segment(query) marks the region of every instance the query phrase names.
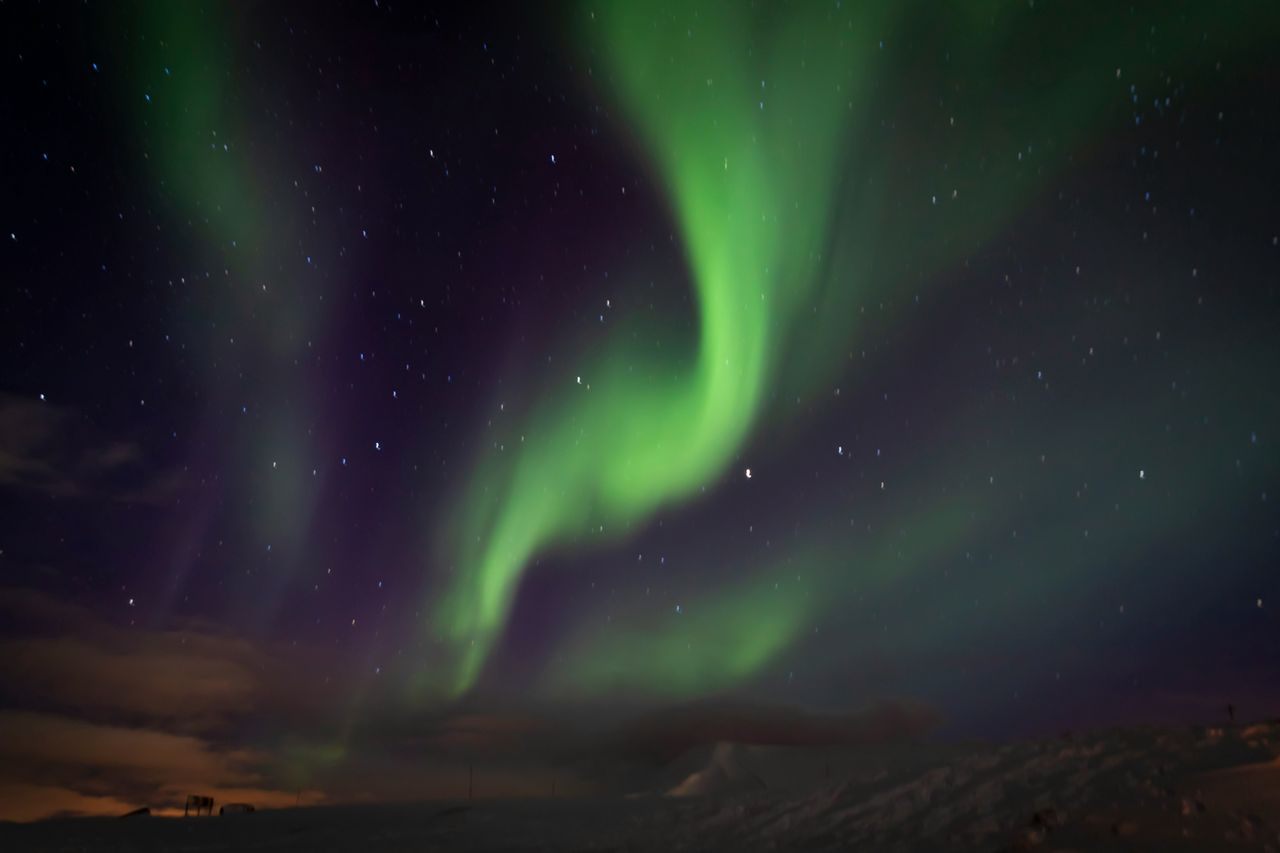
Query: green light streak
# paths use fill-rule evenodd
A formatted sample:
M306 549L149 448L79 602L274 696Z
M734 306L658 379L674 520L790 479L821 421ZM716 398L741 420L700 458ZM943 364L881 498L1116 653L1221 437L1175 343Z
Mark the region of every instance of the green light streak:
M637 6L619 4L590 23L584 36L604 44L617 89L672 192L673 212L687 241L688 262L699 311L699 341L694 363L679 377L636 380L628 354L616 349L583 373L585 385L538 415L512 465L483 465L464 504L461 573L436 613L445 635L463 654L452 687L458 693L473 684L507 614L521 572L532 557L551 545L578 542L594 530L610 537L665 503L685 498L725 469L757 419L790 319L817 280L815 259L825 235L832 173L845 116L841 106L854 88L855 53L820 12L800 14L783 23L768 52L755 57L741 47L748 21L724 5L709 23L686 11L654 25ZM803 50L812 58L802 64L794 58ZM696 24L699 36L684 35Z
M157 2L147 4L139 10L137 48L127 57L131 68L130 86L121 93L141 124L142 154L154 170L156 183L181 209L206 226L216 245L229 246L234 241L243 245L261 235L263 200L247 178L248 164L242 147L247 135L235 102L235 81L231 75L225 49L216 39L229 37L221 8Z

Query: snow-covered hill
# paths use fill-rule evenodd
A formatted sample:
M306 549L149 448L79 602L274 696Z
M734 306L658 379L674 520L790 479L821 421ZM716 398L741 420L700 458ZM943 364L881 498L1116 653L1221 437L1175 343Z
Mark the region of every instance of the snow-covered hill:
M1000 746L943 747L881 753L802 785L795 782L796 756L786 751L719 745L708 764L676 787L683 796L352 806L299 809L200 819L89 819L0 826L0 850L343 850L570 851L855 850L886 851L1004 850L1105 851L1280 850L1280 722L1220 728L1133 729Z

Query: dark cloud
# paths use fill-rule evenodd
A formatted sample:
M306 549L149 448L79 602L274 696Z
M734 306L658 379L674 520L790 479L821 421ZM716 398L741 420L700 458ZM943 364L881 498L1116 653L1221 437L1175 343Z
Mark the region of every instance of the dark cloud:
M880 744L919 739L941 725L942 717L936 710L922 705L900 702L883 702L861 711L838 714L822 714L795 708L720 701L706 701L649 713L622 728L612 739L613 750L626 757L665 764L694 747L721 742L732 742L762 746L847 746L861 744Z
M266 806L292 805L303 793L269 787L266 772L272 757L254 750L222 748L204 739L151 729L102 725L52 714L0 711L0 763L5 768L0 779L5 819L28 820L58 814L116 814L145 803L158 812L176 812L189 792L206 793L221 801L250 801ZM323 798L319 791L305 791L309 803Z
M215 726L228 714L246 711L252 707L257 677L243 662L253 652L245 641L165 633L155 637L156 647L142 648L133 643L105 647L72 637L43 638L0 641L0 677L10 684L23 683L28 698L95 711L115 711L127 716L170 721L182 728L206 729Z
M140 447L134 442L105 436L86 418L70 408L8 394L0 394L0 486L61 497L94 498L148 505L161 505L171 501L180 490L184 480L181 471L175 469L157 470L146 460Z
M86 609L27 590L0 590L0 610L21 633L0 640L0 680L29 704L95 715L97 719L168 724L181 730L216 730L232 715L250 710L257 701L263 678L274 667L251 642L197 622L183 627L159 630L117 626L94 616Z
M307 703L288 676L291 666L278 652L203 622L152 628L118 626L97 617L83 607L28 590L0 589L0 612L9 634L0 641L0 681L7 710L0 711L0 818L25 820L58 814L111 814L146 804L159 811L178 809L187 793L198 791L226 800L248 800L265 806L292 804L304 795L313 802L323 795L301 783L280 788L287 759L278 750L258 748L244 726L244 720L259 712L290 728L290 714Z

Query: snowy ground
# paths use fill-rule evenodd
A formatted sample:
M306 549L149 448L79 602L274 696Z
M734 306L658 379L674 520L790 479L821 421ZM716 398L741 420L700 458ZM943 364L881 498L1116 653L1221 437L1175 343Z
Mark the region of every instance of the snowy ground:
M718 749L694 785L701 793L723 777L730 792L683 797L647 796L601 800L546 800L325 807L196 819L64 820L25 825L0 825L0 849L18 851L172 850L177 851L272 850L309 851L582 851L843 850L902 851L984 850L1107 851L1273 850L1280 853L1280 722L1177 730L1134 729L1003 746L944 747L893 751L823 762L821 780L797 784L797 766L812 767L816 754L774 749Z

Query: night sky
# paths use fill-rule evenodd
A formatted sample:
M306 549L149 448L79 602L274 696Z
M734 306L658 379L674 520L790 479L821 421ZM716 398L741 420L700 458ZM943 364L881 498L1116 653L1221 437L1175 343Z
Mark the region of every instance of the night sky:
M579 761L589 734L598 760L638 717L676 738L691 706L734 726L746 715L770 731L848 726L1000 738L1106 724L1214 719L1231 700L1245 717L1280 714L1280 66L1273 57L1280 19L1271 3L585 3L454 10L375 3L0 4L0 233L0 788L9 818L170 805L192 789L269 804L455 794L459 768L479 761L491 793L541 792L552 767L566 790L600 790L607 772Z

